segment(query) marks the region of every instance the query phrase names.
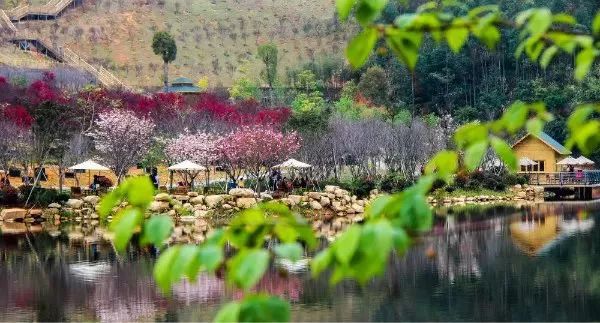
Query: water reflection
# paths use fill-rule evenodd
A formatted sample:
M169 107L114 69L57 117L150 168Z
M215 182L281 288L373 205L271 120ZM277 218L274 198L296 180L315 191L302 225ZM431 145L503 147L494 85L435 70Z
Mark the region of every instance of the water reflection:
M393 256L384 276L374 280L364 288L349 280L331 288L325 275L313 281L308 272L307 259L294 263L277 261L256 288L287 298L292 302L293 319L303 321L437 321L469 320L473 321L534 320L550 321L559 320L600 320L600 236L600 229L595 223L599 207L593 204L541 204L520 209L506 207L466 213L454 211L437 220L431 233L421 238L405 256ZM98 320L106 321L211 320L221 303L242 297L241 293L228 287L221 276L201 275L196 282L185 281L175 285L170 299L158 294L152 278L152 268L155 256L151 249L130 248L126 255L117 256L112 247L86 237L102 237L103 230L91 224L60 226L45 223L43 227L25 226L25 235L22 224L9 224L0 241L0 319L13 321Z

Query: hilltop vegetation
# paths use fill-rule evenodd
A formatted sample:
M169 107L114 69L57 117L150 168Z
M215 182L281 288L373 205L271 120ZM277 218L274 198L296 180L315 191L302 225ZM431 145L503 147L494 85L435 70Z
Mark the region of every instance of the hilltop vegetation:
M40 33L43 38L53 43L66 45L93 62L102 64L112 70L128 84L144 87L161 85L161 60L153 54L150 45L155 31L166 30L176 37L178 48L178 56L171 68L172 76L184 75L196 80L206 76L214 86L220 83L229 86L242 65L248 74L257 74L260 62L256 57L257 48L260 44L272 41L278 45L280 52L280 75L284 75L286 69L313 58L334 54L341 57L349 33L341 28L335 17L333 2L329 0L295 0L291 1L275 0L174 0L123 1L98 0L84 1L84 5L73 10L68 10L56 21L33 21L20 23L18 27Z

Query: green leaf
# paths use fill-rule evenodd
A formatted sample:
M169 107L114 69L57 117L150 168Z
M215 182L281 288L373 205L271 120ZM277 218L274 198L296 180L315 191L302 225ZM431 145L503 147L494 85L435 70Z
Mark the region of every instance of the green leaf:
M110 229L114 234L114 241L115 248L119 251L124 251L134 233L135 228L140 225L143 218L142 212L137 208L129 208L120 212L113 220L110 225Z
M517 158L511 148L505 141L501 139L493 136L490 140L492 146L494 150L501 159L505 164L507 168L514 171L517 170L518 164Z
M198 257L203 268L211 272L216 270L223 261L224 257L223 250L219 246L213 245L204 245L199 249Z
M453 151L444 150L437 153L428 163L425 168L425 174L432 174L436 171L440 177L444 178L449 176L453 174L458 168L458 157L457 153Z
M280 240L284 242L293 242L297 240L298 236L298 234L295 228L291 226L287 223L282 222L278 222L275 224L274 231L275 233Z
M394 226L393 227L393 237L394 247L398 253L403 253L409 248L411 240L407 233L406 232L402 227Z
M288 322L290 319L290 304L276 296L257 295L253 295L245 298L240 305L239 318L239 322Z
M542 132L543 128L543 123L540 119L536 118L531 118L533 119L528 120L526 124L526 128L528 132L537 136Z
M162 291L165 294L169 292L171 287L172 279L171 280L172 274L171 269L172 265L175 261L179 253L181 246L175 246L170 248L169 248L162 253L154 266L153 274L155 280Z
M361 228L357 225L351 225L334 243L334 250L336 258L341 264L347 265L350 261L356 250L360 239L361 232Z
M100 203L98 214L103 218L106 218L111 213L113 208L119 204L122 198L122 187L119 186L112 191L108 194L103 197Z
M239 322L241 321L239 317L240 311L241 306L239 302L230 302L221 307L214 319L214 322L220 322L224 323L235 322Z
M475 170L479 166L481 161L487 150L488 146L488 141L482 141L471 145L466 149L464 158L465 164L468 170L471 171Z
M147 208L149 204L153 201L154 187L152 183L148 177L144 176L137 176L139 177L132 178L128 180L127 193L128 201L131 205L136 206L142 208Z
M550 10L545 8L540 9L535 9L528 21L527 27L526 27L529 32L533 35L537 35L545 33L552 24L552 14Z
M302 258L303 250L302 246L299 243L295 242L293 243L289 243L279 244L275 246L274 251L277 256L281 258L287 259L291 261L297 261Z
M355 3L355 0L336 0L336 4L337 10L341 20L343 21L347 20L348 17Z
M248 290L258 283L264 274L269 264L269 255L267 251L262 249L251 249L249 250L241 250L233 257L228 262L228 279L243 289Z
M377 41L378 35L377 30L373 28L367 28L361 32L361 33L351 40L346 50L346 55L350 63L354 68L358 68L364 65L375 45Z
M589 71L592 65L597 54L595 50L591 48L582 50L576 57L575 77L578 81L582 81L585 77Z
M366 211L367 216L371 218L376 218L384 215L384 212L389 202L390 203L393 199L393 197L389 195L382 195L384 196L377 197L375 200L368 204Z
M542 55L540 59L540 64L542 68L546 69L550 62L557 52L558 51L558 47L554 45L546 49Z
M524 103L520 101L516 101L505 111L500 121L504 127L509 133L513 134L524 126L529 112L528 106Z
M389 0L359 0L358 5L356 9L355 15L360 24L364 26L368 25L380 16L382 10L385 6Z
M408 32L395 30L388 28L386 39L388 45L396 56L401 59L410 70L414 70L418 61L419 48L422 41L422 34L415 32Z
M462 27L452 27L446 31L446 39L449 46L452 51L456 53L460 52L460 51L468 39L469 35L469 29Z
M320 252L312 259L311 264L311 273L313 277L316 277L327 268L332 261L333 257L332 249L327 248Z
M492 25L488 25L488 26L483 27L475 32L473 33L490 49L494 49L496 45L500 39L501 35L498 29Z
M571 132L575 132L589 117L592 113L596 110L594 106L588 104L586 105L578 106L571 114L568 119L567 124L568 127Z
M358 261L353 262L353 269L355 277L362 285L371 278L384 272L391 251L393 247L394 240L392 227L389 221L384 219L365 224L360 238L359 249L359 256Z
M162 215L154 216L145 222L141 242L141 244L152 244L156 246L160 247L169 236L174 225L172 220L170 216Z
M598 11L595 16L593 20L592 26L592 30L594 35L600 35L600 11Z
M470 143L482 141L487 139L488 133L487 127L483 125L478 122L473 122L464 125L460 127L455 131L454 136L454 140L457 146L461 149L465 147Z
M555 14L552 19L553 23L558 23L571 25L575 25L577 22L575 18L571 15L563 13L557 13L559 14Z

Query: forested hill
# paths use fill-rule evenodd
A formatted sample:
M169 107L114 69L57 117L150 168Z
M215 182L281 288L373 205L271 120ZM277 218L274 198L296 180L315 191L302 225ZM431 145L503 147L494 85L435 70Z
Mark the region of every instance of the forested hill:
M387 98L396 109L406 109L417 114L429 113L450 114L459 122L477 119L486 120L496 118L507 104L518 99L529 101L543 100L558 118L545 129L559 140L564 140L565 134L564 120L575 103L600 100L600 71L597 67L590 77L580 84L573 79L573 57L569 55L562 55L555 58L548 70L543 70L538 64L532 63L524 56L518 59L514 56L519 42L518 33L503 31L502 40L495 51L491 51L472 39L460 54L454 54L444 45L436 44L431 40L424 42L414 77L391 55L373 56L365 69L373 65L384 66L390 82ZM592 0L567 0L543 1L506 0L502 1L464 1L469 8L486 4L499 4L508 17L513 17L519 11L534 7L548 7L554 12L564 12L574 15L580 23L589 25L600 6L600 2ZM387 7L385 19L398 16L398 12L414 10L415 4L409 9L393 6Z
M272 41L279 46L281 72L283 76L286 67L291 67L303 62L335 53L341 55L349 35L336 20L334 0L99 0L84 0L82 6L68 10L55 21L31 21L18 24L19 29L31 31L50 43L67 46L94 64L100 64L115 72L125 83L138 87L157 86L161 84L161 59L153 54L151 47L153 32L166 29L177 39L178 55L171 68L173 75L184 76L197 80L204 77L214 86L221 83L228 87L241 69L250 74L257 74L259 65L256 55L256 48L261 44ZM15 1L0 1L7 9ZM33 4L44 3L48 0L33 0Z

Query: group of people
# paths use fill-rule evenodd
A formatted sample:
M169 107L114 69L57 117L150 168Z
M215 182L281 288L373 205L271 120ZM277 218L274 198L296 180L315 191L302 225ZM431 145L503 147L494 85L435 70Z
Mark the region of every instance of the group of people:
M292 178L287 177L282 175L281 171L278 169L272 169L269 175L269 188L274 191L291 192L295 188L305 188L309 185L309 181L307 177L303 176L297 175Z

